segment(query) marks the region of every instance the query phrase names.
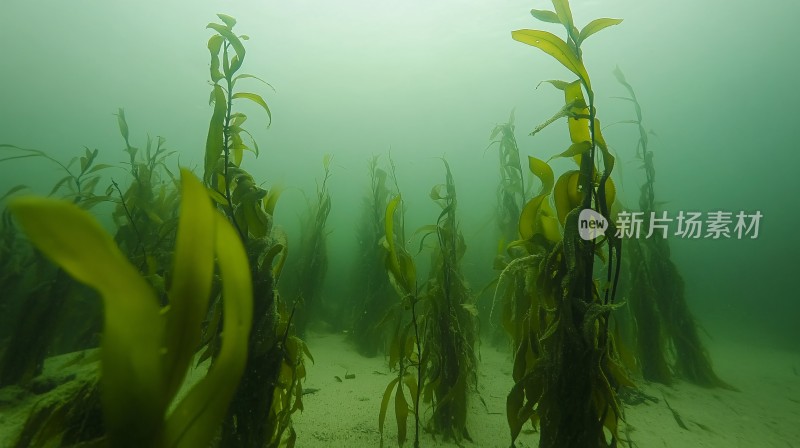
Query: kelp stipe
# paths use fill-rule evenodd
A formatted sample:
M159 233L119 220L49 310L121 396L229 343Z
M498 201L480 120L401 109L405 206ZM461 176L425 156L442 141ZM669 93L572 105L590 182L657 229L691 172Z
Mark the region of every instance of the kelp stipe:
M616 350L609 330L610 312L619 305L614 303L621 245L609 216L615 193L610 177L615 162L602 135L594 104L595 93L582 58L581 42L599 30L620 23L619 19L595 19L580 31L574 24L567 0L552 0L555 11L531 10L533 18L565 26L567 41L549 32L525 29L512 32L513 39L537 48L552 56L578 78L574 81L551 80L550 84L564 92L564 106L551 119L534 129L532 135L562 117L566 117L571 146L556 157L572 157L580 170L567 171L554 182L554 172L544 160L529 156L529 169L541 182L540 193L526 203L520 214L519 225L520 238L509 246L524 248L526 255L517 257L506 266L498 282L498 295L509 301L521 300L530 307L523 320L510 325L515 345L513 376L515 383L507 399L507 416L513 445L526 421L541 426L539 446L548 448L616 446L619 442L617 426L622 413L616 393L617 386L627 380L616 359ZM604 238L597 241L583 239L579 234L578 216L582 209L592 209L611 221ZM604 287L594 281L594 260L597 255L607 264ZM507 276L524 279L524 298L515 297L519 288L504 286ZM555 207L554 211L549 202L552 194ZM602 173L596 165L602 159Z
M266 126L271 125L271 112L265 100L256 93L236 91L237 84L243 80L257 80L271 88L269 84L253 74L239 73L246 54L243 42L250 38L245 35L237 35L232 31L237 21L229 15L217 14L222 23L208 23L207 28L214 31L207 44L211 59L210 74L213 85L211 95L213 109L206 140L204 171L204 181L212 198L234 226L245 248L250 264L253 293L253 328L248 342L248 360L243 375L224 422L221 441L222 446L239 446L276 447L282 444L293 446L296 436L291 423L291 414L302 407L302 382L305 378L304 360L311 357L303 341L292 334L292 308L282 303L275 287L280 277L288 251L285 235L273 229L273 214L282 189L276 185L268 190L261 188L252 175L241 167L245 150L259 156L258 144L242 126L248 117L232 107L240 100L247 100L262 108L267 115ZM219 324L224 308L216 301L203 341L208 346L202 357L216 356L223 326Z
M251 282L245 253L232 227L212 208L204 188L188 170L182 170L182 189L181 212L168 307L160 307L152 289L125 258L111 238L91 216L69 203L39 198L18 199L9 206L32 242L44 253L77 280L95 288L103 297L105 318L101 352L101 396L106 434L105 439L96 443L117 447L194 447L206 445L216 433L241 375L247 355L247 339L251 322ZM205 376L176 404L172 402L183 383L190 362L199 342L201 322L211 289L215 254L223 284L226 332L218 357Z
M671 261L669 244L662 234L655 232L651 238L630 240L629 263L630 269L628 298L636 325L637 356L645 379L666 384L672 383L673 372L688 381L703 387L719 387L734 390L736 389L719 378L713 369L709 355L702 342L684 295L684 281L675 264ZM636 149L636 157L642 161L645 179L640 191L639 206L644 215L643 226L649 229L651 214L657 213L654 188L656 170L654 165L653 152L649 146L649 134L643 126L642 110L633 88L618 66L613 72L618 82L624 86L630 97L618 97L634 104L636 119L627 121L638 126L639 136ZM671 351L674 357L672 366L668 365Z

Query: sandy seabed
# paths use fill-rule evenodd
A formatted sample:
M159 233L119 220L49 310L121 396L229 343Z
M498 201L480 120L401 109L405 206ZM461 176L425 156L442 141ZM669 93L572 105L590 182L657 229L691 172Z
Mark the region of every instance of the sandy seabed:
M800 447L800 353L774 350L767 347L748 347L720 342L709 345L718 375L741 391L706 389L682 382L669 386L639 382L639 391L659 401L644 400L641 404L625 406L626 425L620 427L637 448L664 447L705 447L734 448ZM304 387L319 390L304 397L305 410L294 417L298 447L381 447L378 418L382 395L393 374L389 372L384 357L364 358L354 351L343 335L310 335L307 341L316 362L308 365L308 378ZM473 442L463 441L462 446L509 448L510 440L505 413L505 398L512 385L510 356L485 343L480 349L478 391L486 405L473 396L471 400L468 425ZM397 427L390 403L383 436L383 447L397 446ZM516 447L537 447L538 437L528 426L518 438ZM420 441L422 447L458 447L422 431ZM413 446L413 425L409 424L406 446ZM667 402L680 418L686 429L681 428ZM346 374L355 374L355 379L345 379Z
M624 407L626 420L620 427L622 435L630 438L632 448L668 447L749 448L800 448L800 352L790 352L770 347L721 341L709 343L718 375L740 390L706 389L682 382L669 386L639 382L639 392L654 399ZM383 392L395 373L388 370L384 356L365 358L357 353L344 335L310 333L306 341L316 362L307 361L308 377L305 383L304 410L293 417L298 448L328 447L333 448L381 447L381 436L378 429L378 416ZM473 442L463 441L461 447L506 448L511 445L505 414L505 398L512 385L510 355L488 344L480 346L478 393L483 400L472 394L467 425ZM23 395L18 387L0 389L0 448L11 446L24 420L39 398L33 395L17 401L14 395ZM96 375L97 363L65 368L76 355L70 354L48 359L43 377ZM397 427L391 401L386 418L383 447L397 447ZM455 447L459 445L421 431L420 447ZM536 447L538 435L527 426L516 442L518 448ZM191 371L187 384L191 384L204 374L205 365ZM413 446L413 416L409 415L407 448ZM74 380L55 388L54 393L68 393ZM92 351L77 355L97 358L96 351ZM686 429L680 427L672 409L676 412ZM423 421L428 410L423 406Z

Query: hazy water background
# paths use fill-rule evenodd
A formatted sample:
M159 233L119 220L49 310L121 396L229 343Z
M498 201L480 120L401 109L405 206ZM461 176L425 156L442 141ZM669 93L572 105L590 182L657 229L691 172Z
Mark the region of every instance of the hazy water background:
M572 79L568 72L547 56L510 38L511 29L542 28L562 34L559 28L533 20L529 8L551 9L550 2L510 1L235 1L111 2L96 0L48 1L1 0L0 15L0 142L41 149L64 161L88 148L99 148L103 164L125 161L114 112L124 106L135 146L143 146L145 134L166 136L169 147L180 152L180 163L200 170L209 117L208 24L219 11L237 17L236 32L250 35L243 71L262 77L276 87L276 94L256 82L248 85L265 96L275 116L270 130L260 125L266 119L260 111L245 105L251 129L263 151L259 159L246 158L243 166L261 180L282 182L291 188L280 201L277 218L292 235L304 206L301 190L313 193L315 179L322 175L322 154L334 153L332 193L330 295L345 294L348 261L353 259L355 223L367 185L366 162L371 155L393 153L405 201L410 208L408 229L434 221L438 211L426 194L445 177L438 156L445 155L451 164L459 195L460 215L469 248L466 268L476 283L487 279L496 242L490 221L497 181L496 153L485 152L490 131L516 107L518 138L523 153L546 158L567 148L563 122L532 139L525 134L560 108L563 100L556 90L535 85L545 79ZM657 197L670 210L763 212L759 239L722 241L672 239L673 256L686 280L689 300L701 320L729 337L756 338L765 343L796 347L800 309L796 284L800 264L798 152L797 26L800 4L791 0L743 1L574 1L571 6L579 27L597 17L620 17L626 21L591 38L583 45L585 61L597 94L597 107L604 124L634 118L630 105L610 97L627 94L610 73L618 64L638 93L647 127L656 130ZM623 200L635 207L642 177L633 153L637 136L632 126L617 125L604 132L621 160ZM45 194L60 173L40 160L1 163L0 191L22 182ZM556 173L571 168L569 160L554 162ZM122 180L124 172L106 174Z

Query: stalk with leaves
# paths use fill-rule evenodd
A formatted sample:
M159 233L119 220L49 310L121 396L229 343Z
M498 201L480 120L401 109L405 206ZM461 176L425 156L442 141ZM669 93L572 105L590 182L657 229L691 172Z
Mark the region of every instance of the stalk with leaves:
M539 193L525 204L519 218L519 239L508 246L523 253L508 263L500 276L495 297L505 300L506 309L519 310L518 302L528 309L509 323L515 346L513 377L515 383L507 398L507 416L513 445L525 423L540 424L539 447L614 447L619 441L617 426L623 414L615 390L628 379L617 361L615 345L609 329L612 310L618 306L615 302L621 244L615 233L609 210L616 194L611 177L614 160L602 135L595 105L595 93L583 61L581 45L588 37L607 27L619 24L622 20L605 18L593 20L580 31L576 26L567 0L553 0L554 11L533 9L530 13L538 20L563 26L566 31L566 40L543 30L523 29L512 32L513 39L536 48L551 56L578 78L572 81L552 80L547 82L564 93L564 106L550 119L533 130L532 135L561 118L567 118L570 148L553 157L569 157L576 161L578 169L565 172L556 181L552 168L542 159L528 156L528 167L541 183ZM603 237L584 239L580 231L580 212L587 209L604 217L610 224ZM595 279L595 256L604 262L605 278Z
M422 354L424 328L422 326L418 310L420 299L416 274L416 266L411 256L405 248L404 240L397 236L402 234L404 226L401 197L398 193L387 205L384 220L384 235L382 246L387 250L384 264L391 282L401 301L391 308L384 321L394 323L394 330L390 337L389 350L389 369L397 369L397 377L390 381L384 392L379 413L379 429L382 438L387 410L394 392L394 405L398 434L398 443L402 446L407 437L407 424L409 409L414 413L414 447L419 448L420 412L419 408L426 362ZM407 389L412 400L412 407L410 408L403 389ZM396 226L395 214L400 216L399 221L400 225ZM410 311L410 317L406 317L405 311ZM416 370L416 377L412 369Z
M705 387L734 388L719 378L714 371L710 358L701 339L685 298L683 278L670 258L670 248L664 235L656 231L652 236L643 240L631 239L628 254L630 269L627 294L634 320L638 358L645 380L669 384L673 382L673 372L690 382ZM642 161L645 178L640 190L639 207L643 215L643 225L650 229L650 222L658 213L654 187L656 170L648 132L643 125L642 110L633 88L617 66L613 74L628 92L629 97L616 97L633 104L636 118L625 122L637 126L639 134L635 156ZM670 363L670 353L674 353L674 360Z
M463 439L471 440L467 425L467 415L469 395L477 386L477 368L475 319L478 313L460 268L461 261L466 251L466 244L458 226L456 213L458 204L454 179L449 164L443 159L445 170L445 184L435 185L429 196L442 208L435 225L422 227L437 238L428 279L422 301L423 325L426 331L423 337L426 343L421 356L425 363L423 394L424 400L432 404L431 431L460 443Z
M242 127L248 117L242 112L234 110L234 100L246 100L262 108L267 116L267 127L271 122L271 111L262 97L256 93L236 91L237 83L246 79L254 79L271 86L256 76L240 72L246 53L243 42L249 37L234 34L235 18L222 14L217 14L222 23L209 23L207 27L215 32L207 42L211 59L210 74L213 84L211 99L214 108L207 135L203 178L212 198L234 226L246 249L253 281L253 326L248 343L248 358L244 373L223 425L222 444L228 446L274 447L284 444L294 446L296 435L291 423L291 415L298 409L302 409L302 381L306 375L304 359L310 356L304 342L292 334L292 310L282 304L275 286L280 277L287 251L286 236L273 229L273 213L282 189L274 185L270 190L261 188L250 173L241 167L245 151L251 151L258 157L258 145L249 132ZM217 300L213 305L204 340L208 348L202 357L215 356L221 340L223 307Z

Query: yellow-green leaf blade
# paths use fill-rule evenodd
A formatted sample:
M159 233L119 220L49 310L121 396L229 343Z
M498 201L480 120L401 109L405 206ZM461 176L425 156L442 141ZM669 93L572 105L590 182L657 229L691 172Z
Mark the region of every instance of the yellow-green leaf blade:
M391 398L391 394L395 386L399 381L399 377L393 379L387 386L385 390L382 398L381 405L379 413L379 431L382 436L383 430L387 411L389 402Z
M551 156L551 160L555 158L564 157L572 157L586 153L592 146L590 141L583 141L583 142L573 143L568 149L561 153L552 157Z
M157 300L149 286L119 250L111 237L91 215L68 202L39 198L21 198L12 202L9 207L32 242L49 258L77 280L97 290L104 301L104 327L101 352L104 419L111 443L122 440L148 442L163 416L164 401L160 349L163 336L163 321Z
M267 126L271 126L271 118L272 120L271 112L267 104L263 98L258 94L242 92L239 92L234 94L232 98L236 99L240 98L247 99L257 104L263 108L266 112L268 116L268 122Z
M395 411L398 433L398 441L401 447L407 438L407 420L409 412L408 404L403 393L402 384L398 384L396 391L395 406Z
M245 49L240 39L231 31L229 27L214 23L209 23L206 27L214 30L227 40L234 49L237 57L234 60L231 65L228 75L235 73L240 68L245 56Z
M554 174L552 169L546 162L531 156L528 157L530 171L539 178L542 183L542 186L539 194L549 194L552 190L554 183Z
M558 16L555 12L547 10L543 10L531 9L530 14L535 18L541 21L549 23L555 23L557 24L561 22Z
M174 256L171 287L169 293L169 308L166 314L166 343L165 371L167 378L167 400L172 399L183 381L187 369L196 349L200 342L201 325L206 313L214 270L214 212L205 189L189 170L181 169L182 198L180 207L181 213L179 221Z
M223 130L226 111L226 102L225 93L221 86L215 84L213 90L212 95L214 99L214 110L210 122L207 137L205 155L204 177L205 183L210 183L218 161L224 149L224 135Z
M583 80L590 87L589 77L583 64L577 57L564 40L553 34L545 31L537 30L524 29L512 31L512 38L518 41L538 48L553 57L569 70Z
M220 69L220 60L219 55L221 47L225 39L220 35L214 35L208 40L207 47L210 53L211 58L210 69L210 75L213 83L215 83L224 77Z
M252 283L246 255L239 236L228 221L218 213L214 213L216 233L215 246L222 278L224 331L220 353L204 378L192 388L167 419L163 447L190 448L208 445L209 441L217 431L233 395L238 386L246 362L248 341L252 320Z
M562 24L569 30L573 28L574 26L573 16L572 15L568 0L552 0L553 5L557 16Z
M579 202L579 194L577 188L580 172L577 170L571 170L562 174L556 182L554 190L554 201L559 222L563 227L567 215Z
M599 18L592 21L583 28L580 32L578 39L578 44L582 43L585 39L594 34L608 27L617 25L623 21L622 19L604 18Z
M533 237L537 233L536 218L543 202L548 196L547 194L542 194L531 199L525 206L520 214L519 227L519 231L521 239L526 241Z
M398 280L402 281L400 267L396 249L393 229L394 227L394 213L401 200L401 196L397 194L387 205L384 222L384 226L385 236L388 247L391 268Z

